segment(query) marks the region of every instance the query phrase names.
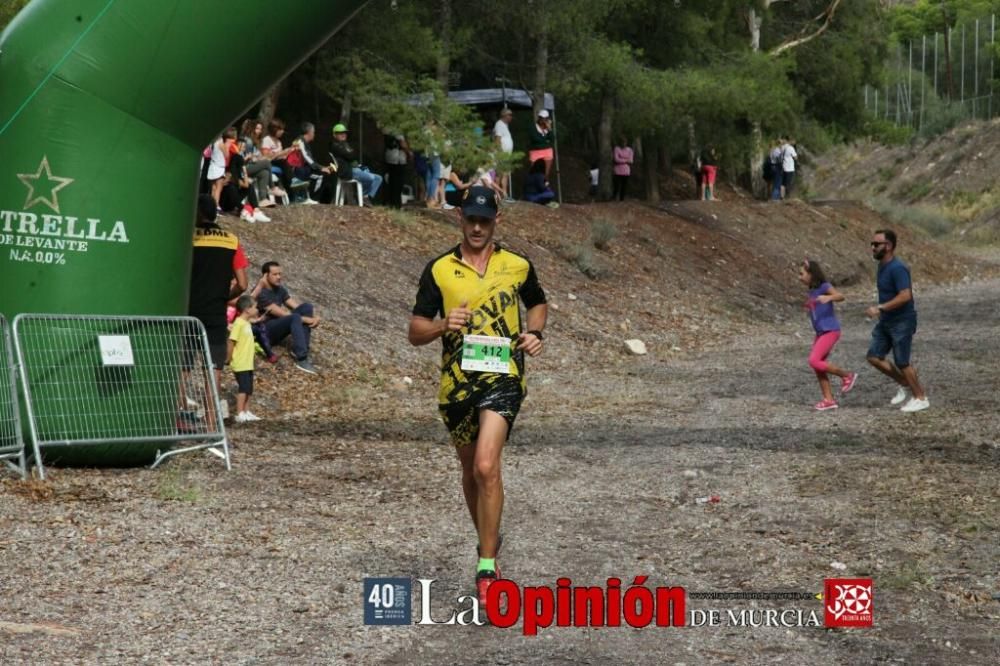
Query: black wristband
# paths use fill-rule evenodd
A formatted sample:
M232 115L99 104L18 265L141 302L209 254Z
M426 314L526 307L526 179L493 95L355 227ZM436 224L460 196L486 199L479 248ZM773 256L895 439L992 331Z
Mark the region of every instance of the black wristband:
M544 336L540 330L530 330L525 332L533 335L539 340L544 340Z

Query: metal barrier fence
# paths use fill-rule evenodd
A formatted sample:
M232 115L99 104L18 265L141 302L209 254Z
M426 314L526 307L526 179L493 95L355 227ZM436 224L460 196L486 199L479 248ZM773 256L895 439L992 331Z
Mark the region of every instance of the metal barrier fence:
M946 32L927 35L898 44L890 53L890 60L885 63L885 84L879 87L865 85L862 92L866 110L876 117L919 130L936 128L948 122L949 117L990 119L1000 111L994 103L994 81L996 54L996 15L960 23Z
M230 470L229 448L222 423L220 402L204 327L197 319L186 317L154 317L22 314L14 318L13 331L30 435L37 452L42 451L47 462L84 466L131 466L151 463L154 468L167 457L190 451L206 449L222 458ZM36 455L40 478L45 478L41 455Z
M5 317L0 314L0 460L7 466L20 473L22 478L27 478L27 464L19 410L18 391L16 380L16 369L11 343L9 327Z

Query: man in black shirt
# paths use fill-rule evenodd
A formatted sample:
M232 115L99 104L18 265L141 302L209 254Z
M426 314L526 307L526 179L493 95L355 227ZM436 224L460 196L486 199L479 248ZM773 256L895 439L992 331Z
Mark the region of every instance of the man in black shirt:
M259 311L267 317L265 324L271 344L277 344L290 335L292 339L292 352L297 368L311 374L319 374L308 358L312 329L319 325L320 319L314 313L314 308L311 303L301 302L291 296L289 292L282 284L283 276L281 267L277 262L269 261L262 265L262 277L255 291Z
M198 319L204 326L208 340L210 357L215 370L216 386L220 385L222 368L226 361L228 335L226 315L227 301L240 294L246 287L245 277L232 286L235 262L239 243L235 235L224 230L216 224L217 207L213 198L207 194L201 194L198 200L193 243L191 276L189 296L188 314ZM185 366L189 371L200 348L200 342L194 334L188 334ZM215 428L215 412L209 408L209 428Z

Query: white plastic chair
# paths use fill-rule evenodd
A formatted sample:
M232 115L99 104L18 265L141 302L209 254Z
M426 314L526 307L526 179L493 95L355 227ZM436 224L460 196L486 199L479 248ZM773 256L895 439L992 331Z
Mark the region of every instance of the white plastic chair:
M336 182L335 197L335 206L344 206L344 193L346 186L353 184L356 189L356 200L357 206L361 207L364 205L363 200L363 192L361 183L358 181L353 179L349 180L343 180L338 178Z

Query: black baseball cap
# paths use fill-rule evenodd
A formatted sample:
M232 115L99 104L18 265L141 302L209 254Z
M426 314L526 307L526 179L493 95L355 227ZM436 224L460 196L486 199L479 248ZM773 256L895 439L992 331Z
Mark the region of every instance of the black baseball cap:
M498 211L498 199L495 191L490 188L483 186L473 186L466 191L462 201L461 208L464 217L480 217L492 219L496 218Z

